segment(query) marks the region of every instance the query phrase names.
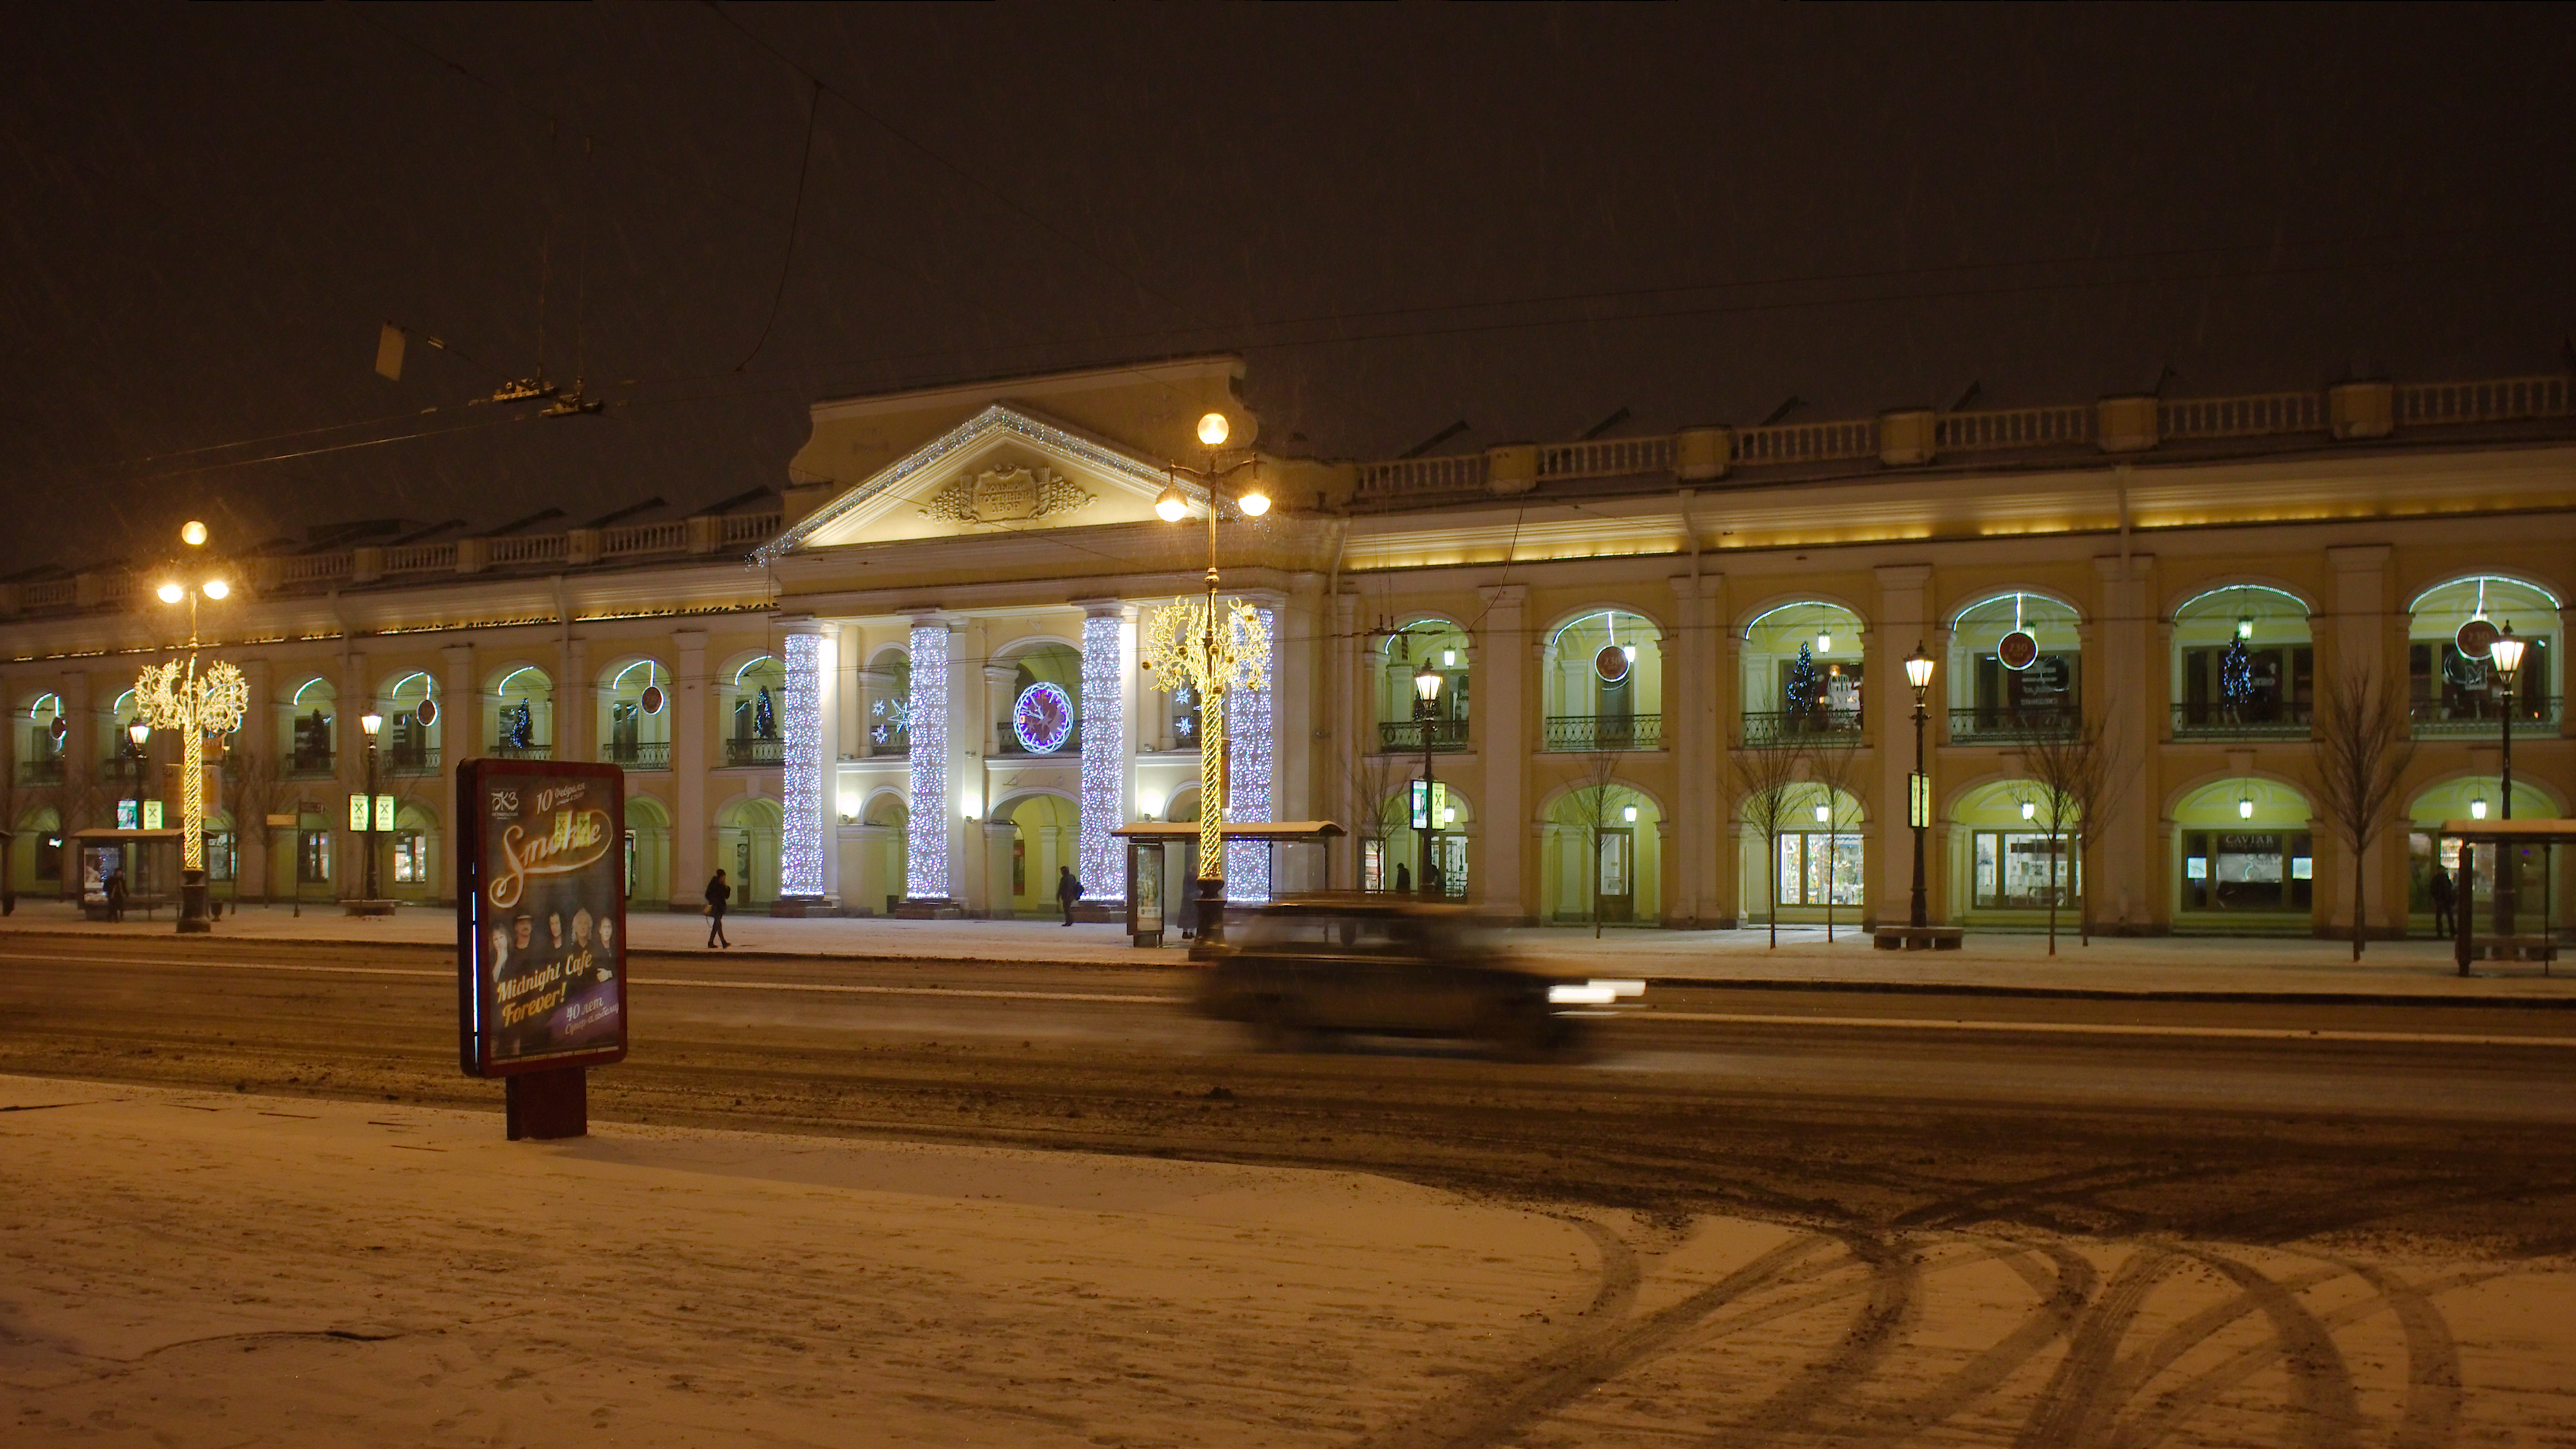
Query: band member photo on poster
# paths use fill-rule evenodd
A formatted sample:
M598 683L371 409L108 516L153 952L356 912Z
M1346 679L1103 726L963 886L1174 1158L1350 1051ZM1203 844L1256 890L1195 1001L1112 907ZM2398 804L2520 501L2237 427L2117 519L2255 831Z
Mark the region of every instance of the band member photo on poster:
M471 955L461 1044L467 1071L475 1074L616 1060L625 1050L623 839L622 781L614 767L514 761L474 761L460 776L460 804L470 805L474 827L469 843L459 945Z

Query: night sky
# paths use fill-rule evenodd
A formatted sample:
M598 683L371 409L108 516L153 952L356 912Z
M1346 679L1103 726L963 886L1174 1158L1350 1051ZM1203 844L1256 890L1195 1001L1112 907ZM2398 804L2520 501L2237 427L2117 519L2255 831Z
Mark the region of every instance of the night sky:
M332 7L34 7L14 13L0 94L0 468L16 525L0 533L0 572L159 556L180 519L204 514L236 545L360 517L496 525L559 506L551 532L658 494L669 517L783 478L811 398L1187 352L1241 350L1270 448L1386 457L1466 420L1442 452L1579 434L1625 407L1620 433L1762 419L1794 394L1800 419L1863 416L1889 406L2012 406L2155 388L2177 396L2321 385L2360 372L2419 379L2560 371L2576 323L2569 11L2471 8L1177 7ZM539 366L611 402L604 415L554 421L468 400ZM448 340L448 355L415 343L398 384L370 371L386 319Z

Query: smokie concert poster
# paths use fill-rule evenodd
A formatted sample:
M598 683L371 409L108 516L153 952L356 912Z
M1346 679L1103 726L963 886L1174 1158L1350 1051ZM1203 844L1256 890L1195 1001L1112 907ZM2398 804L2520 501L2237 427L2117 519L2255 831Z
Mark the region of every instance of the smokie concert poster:
M461 1062L469 1076L599 1064L621 1060L627 1049L622 771L611 765L475 759L459 769L459 808L469 822L458 903Z

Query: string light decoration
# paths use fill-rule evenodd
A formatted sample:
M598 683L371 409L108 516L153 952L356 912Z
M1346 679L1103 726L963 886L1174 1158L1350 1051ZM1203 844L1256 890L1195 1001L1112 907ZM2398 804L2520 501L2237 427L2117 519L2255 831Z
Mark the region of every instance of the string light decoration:
M1275 741L1273 721L1273 658L1266 642L1274 636L1275 616L1271 609L1254 610L1256 626L1263 642L1256 675L1247 689L1227 691L1226 728L1232 747L1224 818L1234 823L1266 823L1271 820ZM1228 897L1229 902L1266 902L1271 890L1269 848L1265 842L1238 840L1226 844Z
M916 623L911 630L911 669L906 721L911 736L909 755L910 812L906 828L906 893L913 898L943 899L949 896L947 773L948 714L946 704L950 667L950 629L942 623Z
M785 637L785 675L782 685L785 721L782 781L784 823L779 889L782 896L817 898L825 893L823 840L824 814L821 684L827 664L825 639L819 634L800 632Z
M1229 698L1241 690L1267 694L1272 645L1267 613L1237 598L1217 603L1213 598L1181 598L1149 614L1142 652L1161 689L1193 688L1199 701L1200 794L1199 879L1223 879L1227 863L1221 829L1229 818L1226 773ZM1257 719L1258 733L1251 741L1260 752L1261 807L1266 817L1271 742L1266 703ZM1211 605L1217 612L1214 630L1210 629Z
M1083 620L1081 713L1086 725L1081 742L1081 808L1078 874L1087 900L1125 900L1126 853L1111 832L1124 822L1126 785L1121 656L1123 621L1115 615L1093 615Z
M216 660L199 673L193 649L188 658L146 667L139 676L134 691L139 718L151 728L178 732L182 740L182 865L188 872L204 870L204 813L203 746L206 736L227 734L237 728L250 701L247 681L230 662Z

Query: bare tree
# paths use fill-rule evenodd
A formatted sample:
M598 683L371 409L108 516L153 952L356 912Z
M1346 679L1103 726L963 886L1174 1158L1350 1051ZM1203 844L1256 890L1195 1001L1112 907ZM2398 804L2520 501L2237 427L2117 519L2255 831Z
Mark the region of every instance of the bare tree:
M2087 718L2060 732L2040 733L2024 739L2016 751L2033 785L2037 821L2042 821L2050 851L2048 917L2048 951L2056 954L2058 906L2063 893L2059 865L2073 850L2076 885L2085 903L2078 916L2082 943L2089 946L2092 891L2083 884L2089 877L2084 857L2114 810L2131 768L2117 739L2106 731L2103 718Z
M262 904L271 903L274 892L274 845L277 829L270 821L290 788L279 776L275 759L267 753L235 748L228 753L233 772L227 783L237 842L255 842L263 873ZM234 900L239 903L241 888L240 852L237 848L234 866Z
M2318 781L2315 808L2350 855L2353 870L2352 957L2357 962L2364 954L2366 877L2363 857L2389 825L2404 774L2413 759L2414 745L2405 733L2399 704L2373 672L2366 669L2345 671L2328 680L2316 718L2315 753Z
M1736 750L1730 757L1730 768L1739 801L1740 818L1764 840L1769 891L1769 947L1777 948L1779 838L1787 831L1799 778L1799 750L1750 748Z
M1371 844L1376 844L1383 863L1391 831L1386 818L1386 806L1394 791L1398 768L1395 757L1384 750L1370 751L1371 739L1354 740L1341 766L1353 800L1353 818L1349 823L1354 849L1354 888L1365 887L1365 875L1361 868Z
M1834 941L1835 866L1838 861L1839 836L1846 824L1858 824L1856 820L1846 821L1843 801L1855 797L1861 736L1856 730L1841 731L1829 730L1811 735L1805 752L1810 779L1824 792L1827 825L1826 918L1828 944Z
M1604 843L1612 822L1612 790L1620 757L1616 751L1595 750L1584 755L1583 783L1572 793L1579 821L1588 835L1590 869L1587 887L1596 939L1603 934L1603 915L1600 889ZM1632 848L1628 861L1632 893L1635 859Z

